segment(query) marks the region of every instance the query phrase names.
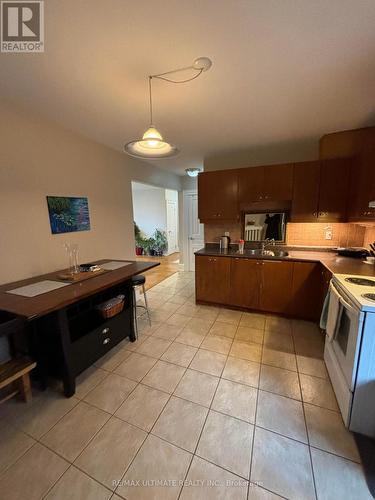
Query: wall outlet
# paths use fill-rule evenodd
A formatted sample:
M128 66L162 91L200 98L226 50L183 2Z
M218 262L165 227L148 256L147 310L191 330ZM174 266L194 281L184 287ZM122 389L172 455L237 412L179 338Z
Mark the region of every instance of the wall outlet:
M333 233L332 229L326 229L325 232L325 239L328 240L332 240L333 234Z

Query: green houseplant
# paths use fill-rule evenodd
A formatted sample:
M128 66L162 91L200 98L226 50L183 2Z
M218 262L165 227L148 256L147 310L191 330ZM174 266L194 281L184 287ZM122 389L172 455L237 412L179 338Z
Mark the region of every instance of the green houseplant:
M135 246L136 255L142 255L143 253L144 243L144 239L142 236L141 230L135 221L133 221L134 225Z
M168 247L168 242L166 234L166 232L159 229L156 229L153 235L155 242L154 250L156 255L162 256L167 249Z

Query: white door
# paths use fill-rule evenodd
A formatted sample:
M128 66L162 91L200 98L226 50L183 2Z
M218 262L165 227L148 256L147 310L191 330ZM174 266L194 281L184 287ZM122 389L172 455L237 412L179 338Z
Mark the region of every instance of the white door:
M185 205L186 224L188 241L187 242L187 257L186 262L188 267L187 271L195 271L195 257L194 252L204 247L204 225L199 222L198 215L198 196L197 192L186 192L184 197Z
M166 200L167 224L168 255L179 251L178 244L178 202L174 200Z

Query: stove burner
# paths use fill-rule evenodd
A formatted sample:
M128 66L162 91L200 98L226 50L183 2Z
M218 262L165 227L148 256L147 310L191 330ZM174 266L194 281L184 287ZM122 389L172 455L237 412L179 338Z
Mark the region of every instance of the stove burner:
M365 293L367 294L363 294L362 297L367 299L370 300L375 301L375 293Z
M375 281L370 279L353 277L348 277L350 278L345 278L345 281L353 284L365 286L375 286Z

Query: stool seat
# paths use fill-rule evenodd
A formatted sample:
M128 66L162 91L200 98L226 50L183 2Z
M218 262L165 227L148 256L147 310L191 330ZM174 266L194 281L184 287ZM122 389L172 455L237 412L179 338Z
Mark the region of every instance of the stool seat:
M146 279L144 275L134 275L131 280L133 285L133 286L137 286L145 284Z

